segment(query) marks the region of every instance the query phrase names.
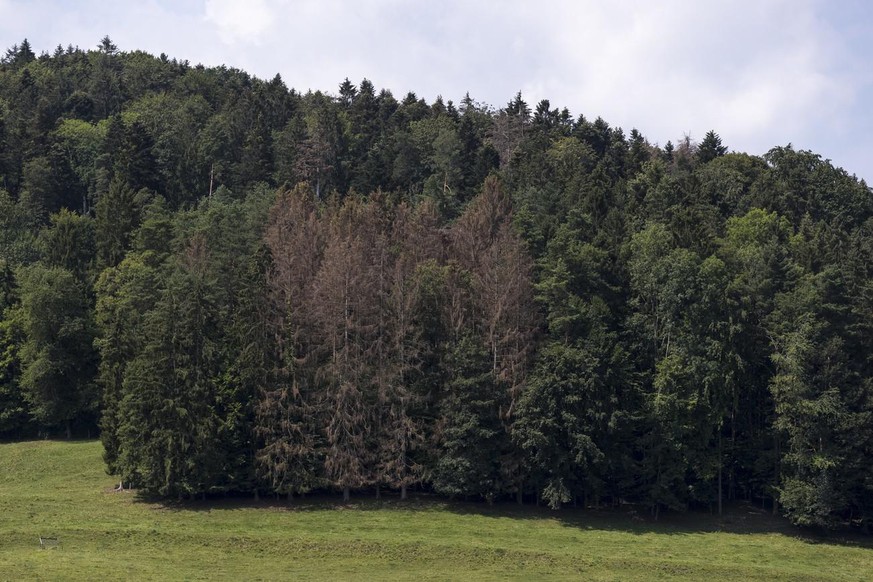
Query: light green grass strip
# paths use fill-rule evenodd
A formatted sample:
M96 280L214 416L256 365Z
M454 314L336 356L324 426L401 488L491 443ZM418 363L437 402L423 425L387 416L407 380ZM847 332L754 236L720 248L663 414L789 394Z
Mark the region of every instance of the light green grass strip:
M134 492L113 493L113 479L104 473L99 442L40 442L0 444L0 580L419 580L685 580L873 580L873 550L866 540L814 539L751 507L735 507L722 522L707 515L669 516L657 524L630 514L567 510L554 512L541 508L448 503L429 500L407 502L364 500L343 507L332 499L294 503L230 501L198 502L177 506L142 501ZM38 536L58 536L61 548L40 550Z

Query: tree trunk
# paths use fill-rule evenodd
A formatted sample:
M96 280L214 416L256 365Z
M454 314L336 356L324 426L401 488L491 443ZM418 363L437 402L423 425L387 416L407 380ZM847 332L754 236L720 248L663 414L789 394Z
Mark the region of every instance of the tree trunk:
M718 515L722 517L723 507L723 499L722 476L723 471L722 448L722 436L720 431L719 433L719 441L718 445L719 449L718 454L719 463L718 478Z
M66 436L66 440L71 440L71 424L69 420L68 419L65 423Z
M350 488L347 486L343 488L343 502L349 502L350 498Z
M518 487L516 498L517 502L519 505L523 505L523 492L521 488L521 486Z
M737 446L737 437L736 418L737 410L739 409L738 394L735 384L732 389L733 393L733 404L731 414L731 439L730 443L732 456L736 456ZM735 465L733 462L728 475L728 497L731 501L734 499L736 483Z
M773 495L773 507L772 512L774 516L778 515L778 507L779 503L778 498L778 484L780 480L780 451L778 438L774 433L775 468Z
M406 484L402 484L401 487L401 495L400 499L402 500L406 500L407 498L407 488Z
M378 501L381 497L381 489L379 484L377 483L376 485L375 496Z

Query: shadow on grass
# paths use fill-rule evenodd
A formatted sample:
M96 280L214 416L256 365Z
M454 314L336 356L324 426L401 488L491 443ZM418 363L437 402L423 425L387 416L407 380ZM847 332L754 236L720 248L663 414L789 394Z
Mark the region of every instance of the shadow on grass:
M627 504L614 508L584 508L565 507L559 510L552 510L548 507L501 502L490 505L484 502L450 500L436 495L421 493L412 495L406 500L400 500L399 495L384 492L378 500L372 494L353 496L352 500L344 503L335 495L319 494L296 497L289 502L286 498L263 497L257 500L251 497L233 496L193 500L171 501L138 493L136 501L156 505L165 510L177 512L197 512L253 510L296 512L348 511L448 512L456 515L484 518L543 521L556 521L566 527L588 531L611 531L641 535L651 534L680 535L713 533L748 534L779 534L798 539L806 543L847 546L873 549L873 538L847 528L833 531L802 528L792 525L788 520L745 502L737 502L726 505L722 516L701 511L675 512L663 512L656 521L645 507Z

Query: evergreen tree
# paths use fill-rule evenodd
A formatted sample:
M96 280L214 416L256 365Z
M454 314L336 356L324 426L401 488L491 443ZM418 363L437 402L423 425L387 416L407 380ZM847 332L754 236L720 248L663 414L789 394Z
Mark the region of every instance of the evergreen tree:
M203 494L222 486L224 482L222 448L219 438L220 420L217 414L217 395L216 382L218 358L215 281L208 268L206 247L202 238L193 238L179 257L154 308L146 315L143 325L143 347L126 368L123 383L124 395L118 411L118 471L123 482L130 482L150 492L181 497Z
M100 356L97 382L102 392L102 410L100 422L101 437L104 447L104 459L111 474L119 474L117 463L120 451L119 429L122 421L121 414L122 401L125 396L124 383L128 366L144 348L144 326L146 314L153 308L158 296L159 275L156 270L145 263L140 255L131 254L117 266L103 270L95 286L96 297L95 320L99 334L94 342ZM135 441L126 446L138 446Z
M722 145L721 139L718 134L711 130L706 133L704 138L697 147L697 158L700 163L706 163L724 155L727 153L727 147Z
M433 485L438 492L455 497L477 496L492 501L504 491L500 459L505 451L504 432L499 415L500 404L504 399L491 374L489 354L479 338L465 334L454 337L445 364L450 373L439 406L440 418L437 425L439 444L438 457L433 469Z
M108 191L99 198L96 207L96 217L94 225L96 244L96 252L99 263L103 266L114 266L121 262L130 247L131 237L139 222L141 208L147 195L141 192L138 196L131 187L117 178L111 183Z

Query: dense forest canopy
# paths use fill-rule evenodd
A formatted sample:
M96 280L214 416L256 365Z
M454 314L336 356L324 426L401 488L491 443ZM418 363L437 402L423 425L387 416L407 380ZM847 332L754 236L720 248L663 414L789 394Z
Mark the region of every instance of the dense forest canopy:
M464 498L542 500L550 505L638 503L652 509L718 508L727 500L755 500L803 525L870 524L873 516L873 195L867 185L812 152L777 146L761 157L729 151L713 130L701 140L653 145L642 135L541 102L531 107L520 93L499 109L465 98L459 103L393 95L367 80L340 83L336 94L295 92L278 77L264 81L237 70L118 50L107 36L95 51L63 46L37 57L27 40L7 50L0 66L0 433L6 438L101 434L108 468L124 484L162 495L183 497L228 492L297 495L313 490L425 490Z

